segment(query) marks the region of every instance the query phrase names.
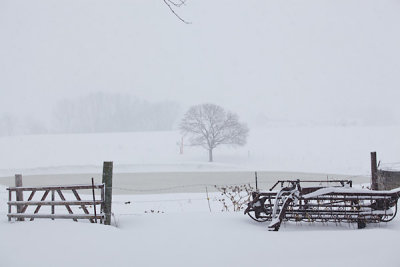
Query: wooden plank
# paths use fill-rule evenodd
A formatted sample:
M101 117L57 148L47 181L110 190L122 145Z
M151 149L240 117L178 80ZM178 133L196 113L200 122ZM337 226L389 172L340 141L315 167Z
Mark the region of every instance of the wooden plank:
M113 166L113 162L104 162L103 165L103 172L102 181L104 185L105 183L105 190L104 211L105 215L106 215L104 224L107 225L111 225L112 205L112 186Z
M36 192L36 190L32 191L28 199L29 200L25 202L30 202L35 194ZM22 213L26 213L25 212L28 207L28 206L26 203L25 206L23 208Z
M68 190L77 189L75 190L82 189L92 189L92 185L64 185L62 186L48 186L28 187L11 187L7 188L7 190L14 191L31 191L35 190L38 191L57 190ZM104 185L102 184L98 184L94 185L95 190L96 189L100 189L104 187Z
M378 180L377 163L377 159L376 152L371 152L371 188L373 190L379 190Z
M54 202L55 200L55 191L53 190L51 190L51 201ZM51 205L51 214L55 214L55 206L53 205ZM54 218L51 219L54 220Z
M61 191L62 190L57 190L57 192L59 195L61 199L61 200L65 201L65 198ZM73 214L72 210L68 204L65 205L65 206L67 209L69 213L69 214ZM74 221L77 221L77 219L74 219Z
M93 201L89 201L85 200L86 201L8 201L7 204L10 205L24 205L28 206L30 205L34 206L38 205L47 206L52 205L59 206L63 206L67 205L72 206L90 205L94 204ZM96 205L100 205L102 204L101 200L96 200L95 203Z
M11 202L12 198L12 193L13 192L9 191L9 202ZM8 205L8 214L11 214L11 205ZM9 216L8 221L11 221L11 217L10 218Z
M46 190L43 195L41 199L41 201L44 201L49 193L51 191L47 190ZM41 206L42 205L38 205L35 210L34 212L35 214L40 210ZM30 221L33 221L34 219L35 218L31 217Z
M22 175L20 174L16 174L15 177L15 187L18 188L22 187L23 186L22 181ZM18 189L16 191L16 200L19 201L23 201L23 191L22 191ZM17 213L22 213L23 207L22 205L17 205ZM18 218L18 221L24 221L24 218Z
M105 187L101 188L101 204L100 213L103 214L104 212L104 192L105 194L104 189L104 188ZM103 223L102 219L100 219L100 223L102 224Z
M103 215L99 215L95 216L92 214L30 214L26 213L22 214L18 213L12 213L6 215L10 218L32 218L30 219L39 218L58 219L94 219L96 216L99 220Z
M93 177L91 179L92 183L92 187L93 203L94 213L95 217L97 215L96 213L95 196L94 183L94 179ZM95 219L95 223L97 223L97 219Z
M78 201L81 201L81 199L79 195L75 189L72 189L72 191ZM81 205L81 207L83 210L85 214L89 214L89 212L86 207L85 205ZM91 223L95 223L94 222L91 218L90 221Z

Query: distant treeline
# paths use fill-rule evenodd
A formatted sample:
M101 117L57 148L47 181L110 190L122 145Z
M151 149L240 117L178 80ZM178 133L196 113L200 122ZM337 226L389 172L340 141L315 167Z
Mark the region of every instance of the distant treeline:
M178 104L174 102L165 102L151 103L126 94L95 93L74 99L64 99L56 103L53 109L52 116L52 121L48 127L43 122L37 119L25 119L22 121L16 117L9 114L3 114L0 118L0 135L31 134L54 133L83 133L106 132L158 131L163 130L171 130L176 122L180 113L180 108Z

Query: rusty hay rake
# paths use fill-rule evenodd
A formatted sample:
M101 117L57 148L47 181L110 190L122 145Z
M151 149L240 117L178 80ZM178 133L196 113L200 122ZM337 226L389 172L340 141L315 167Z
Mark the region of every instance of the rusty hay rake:
M389 222L396 216L397 210L397 203L400 196L400 188L395 189L388 191L374 191L366 189L353 189L351 180L310 181L290 180L283 181L279 181L271 188L269 192L252 192L252 199L244 213L249 215L254 220L260 222L270 222L268 228L274 231L278 231L282 221L329 222L341 223L339 222L357 223L359 229L365 228L367 223ZM278 191L273 191L275 187L280 184L282 188ZM309 186L317 183L319 186ZM322 186L325 182L328 186Z

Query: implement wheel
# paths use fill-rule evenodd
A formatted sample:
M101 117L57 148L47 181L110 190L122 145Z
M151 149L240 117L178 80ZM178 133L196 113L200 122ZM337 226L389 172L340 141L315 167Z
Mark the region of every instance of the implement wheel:
M391 215L383 215L380 219L381 222L389 222L393 220L397 213L397 200L396 203L394 206L394 213Z
M271 219L267 218L257 218L255 213L256 212L252 211L247 213L249 217L253 219L254 221L261 222L265 222ZM251 214L254 213L254 215Z

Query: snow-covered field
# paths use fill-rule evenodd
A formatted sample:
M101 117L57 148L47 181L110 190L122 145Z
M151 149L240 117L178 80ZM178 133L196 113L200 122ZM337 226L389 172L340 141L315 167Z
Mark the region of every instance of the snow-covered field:
M10 176L20 172L24 174L83 173L101 173L102 162L109 160L114 162L114 172L125 173L135 172L202 171L277 171L356 175L368 175L370 171L370 151L377 151L379 160L383 163L397 162L400 157L400 127L286 127L282 128L256 129L250 131L247 145L235 149L227 147L220 147L215 149L214 156L215 162L211 164L207 162L207 151L198 147L184 146L184 155L180 155L178 142L182 139L178 131L159 132L117 133L93 134L54 135L0 137L0 176Z
M212 186L251 183L254 187L254 172L258 171L259 187L267 190L277 179L351 179L357 184L370 182L370 152L377 151L380 168L400 169L400 64L400 0L382 0L237 1L155 0L151 1L103 0L74 1L64 0L0 1L0 267L18 266L22 267L139 266L171 267L182 266L244 267L269 266L311 267L316 266L399 267L400 216L391 222L368 226L360 231L354 224L284 223L278 232L268 232L266 223L256 223L241 212L221 212L221 196ZM103 161L114 161L112 226L64 220L7 221L7 187L14 184L14 174L22 174L24 185L43 185L89 183L91 177L100 183ZM209 102L217 104L237 114L250 128L247 145L237 148L219 147L214 150L214 163L208 163L208 151L188 145L188 138L177 131L15 136L20 133L39 133L117 131L147 129L177 129L181 116L190 106ZM56 214L65 213L64 207L56 207ZM193 23L185 25L175 15ZM183 137L184 147L180 155L180 143ZM68 201L75 197L65 192ZM78 206L73 211L82 213Z
M364 176L368 181L370 151L378 151L378 157L386 162L393 162L399 159L399 127L345 128L316 127L312 128L275 128L251 132L248 144L240 149L221 148L215 151L216 163L206 163L207 154L199 148L185 147L182 156L176 143L180 140L179 132L128 133L0 137L0 162L1 176L9 176L21 172L24 176L24 183L29 184L34 177L35 184L64 183L96 173L95 180L100 181L102 161L113 160L115 165L115 193L113 197L113 226L96 225L83 222L40 220L8 223L7 218L7 192L4 185L0 187L0 266L221 266L250 266L254 265L295 266L400 266L400 261L397 255L400 230L400 219L376 225L368 225L366 229L360 230L353 224L328 224L284 223L279 232L268 232L266 224L255 222L241 212L223 212L218 193L210 192L210 213L204 184L237 183L253 179L253 171L260 171L261 186L268 189L271 177L288 178L302 177L340 178ZM156 190L145 192L149 185L160 189L170 187L168 191ZM58 174L61 180L52 180L52 174ZM131 184L135 190L122 190ZM228 173L228 177L220 178L222 173ZM196 183L199 188L191 190ZM56 212L64 208L56 207Z
M366 229L358 230L354 224L330 224L284 223L279 232L268 232L266 224L255 222L241 212L220 212L221 206L216 199L217 194L211 194L211 213L204 193L152 195L115 195L113 205L115 215L113 221L114 226L95 225L84 222L37 220L33 222L6 222L6 191L4 187L0 190L1 205L0 210L0 266L254 266L258 265L281 266L399 266L400 262L398 255L398 239L400 232L400 221L398 217L393 222L376 225L368 225Z

